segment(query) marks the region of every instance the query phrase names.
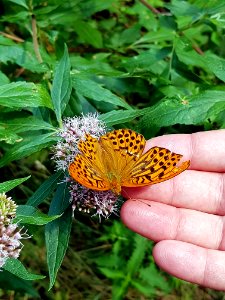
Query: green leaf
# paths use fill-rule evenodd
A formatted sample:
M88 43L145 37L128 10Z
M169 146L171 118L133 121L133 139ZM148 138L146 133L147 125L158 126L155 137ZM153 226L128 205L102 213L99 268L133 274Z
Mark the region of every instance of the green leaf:
M110 279L116 280L115 279L123 280L124 278L124 272L120 270L111 269L106 267L104 268L105 267L100 267L99 269L101 272L103 274Z
M8 45L4 45L0 44L0 59L1 63L8 64L8 62L19 65L25 69L29 70L36 73L44 73L48 71L49 69L47 64L52 64L51 59L45 52L41 51L40 50L43 60L44 58L45 63L40 64L36 57L34 52L33 45L31 42L25 42L18 44L11 42L13 41L8 41ZM18 17L24 20L25 19L31 16L29 14L26 10L26 12L22 12L18 13ZM6 21L10 22L8 17L7 15ZM14 21L13 19L12 22Z
M96 48L102 48L103 46L102 37L101 33L97 29L93 27L87 22L86 22L79 20L75 20L74 24L74 28L75 32L79 35L79 37L87 43L91 45Z
M2 85L10 83L10 81L8 77L1 71L0 72L0 85Z
M70 197L66 183L62 183L64 184L60 184L50 205L49 215L56 215L64 213L61 217L57 219L46 225L45 236L46 241L47 257L47 261L49 269L50 283L49 289L51 289L54 284L56 277L58 271L62 262L67 249L69 240L72 222L72 213L71 208L64 210L69 206L70 202L69 201Z
M5 22L14 23L14 22L18 24L18 23L23 22L24 22L24 20L30 16L29 12L26 10L17 10L19 11L13 14L7 14L3 16L1 16L1 21ZM13 44L13 40L12 43L10 44Z
M34 130L51 130L55 131L56 129L50 124L44 121L33 116L29 116L31 117L19 118L14 119L2 120L0 118L0 126L2 126L9 130L13 130L14 133L16 133Z
M27 177L16 179L8 181L6 181L2 183L0 183L0 193L6 193L22 183L29 179L32 176L27 176Z
M60 215L50 216L46 215L38 210L32 206L26 205L19 205L17 208L16 212L16 216L13 220L13 223L29 224L36 225L44 225L58 218L59 216Z
M14 144L21 141L22 139L21 137L17 135L14 131L6 130L5 129L0 127L0 141L4 141L9 144Z
M119 41L120 41L119 47L125 44L129 44L133 43L140 38L140 31L141 27L140 24L136 23L136 24L126 29L121 33Z
M9 272L22 279L27 280L37 280L45 278L45 276L33 274L28 272L20 261L16 259L10 258L8 258L4 266L3 265L3 269Z
M0 36L0 45L6 46L10 46L15 44L12 40L1 35ZM0 51L0 56L2 54Z
M55 112L58 121L61 125L61 120L64 109L65 110L66 106L68 103L70 98L72 87L70 74L70 70L71 66L67 47L65 44L64 53L55 70L55 72L52 86L51 95Z
M100 102L105 102L110 103L116 106L124 107L125 108L130 109L130 106L121 98L117 96L110 91L104 88L99 84L92 80L88 79L84 79L76 77L74 77L73 80L73 87L75 88L76 92L80 94L85 97L92 99L95 101Z
M10 290L14 292L12 293L28 294L32 296L33 298L34 299L39 297L39 295L32 285L32 281L30 281L24 280L20 278L5 270L1 270L0 275L0 288L3 290Z
M225 108L225 91L208 90L204 92L193 96L180 98L174 98L166 99L161 101L157 104L147 109L146 110L146 114L142 120L143 126L147 128L151 128L152 126L156 126L160 128L166 126L170 126L176 124L183 124L187 125L194 124L203 124L205 120L209 117L209 112L219 103L224 103Z
M122 65L127 69L129 73L133 76L133 74L138 74L138 75L142 73L146 76L145 72L150 72L157 75L162 74L162 73L165 69L167 65L165 61L164 61L166 57L167 57L171 50L171 49L166 48L161 50L157 49L153 49L147 50L138 55L131 57L125 57L123 60Z
M71 55L70 58L71 64L73 69L72 71L75 75L75 72L82 74L82 73L87 76L87 74L93 75L108 76L118 77L125 76L123 72L120 71L115 69L107 62L107 57L110 55L106 53L98 53L100 54L95 54L88 59L83 57Z
M215 75L216 76L220 79L225 82L225 59L221 58L216 55L212 53L206 53L204 56L204 58L205 62L208 67Z
M101 114L99 118L106 123L108 127L128 122L129 122L140 116L144 115L146 113L146 109L137 110L133 110L129 109L130 110L114 110L104 114Z
M174 15L177 17L183 16L187 16L194 21L195 21L202 17L203 15L203 11L202 9L197 7L197 5L186 2L188 1L178 0L173 0L172 4L167 4L166 7L169 8L173 15Z
M112 9L113 5L114 3L115 5L115 0L102 1L96 0L87 0L89 1L84 1L80 2L81 8L82 13L87 17L89 17L96 13L96 12L100 12L104 10L108 10Z
M190 42L185 37L183 38L176 39L175 47L175 51L177 56L181 62L182 62L189 67L190 66L197 66L204 69L207 68L207 65L205 64L204 57L196 52L193 48Z
M27 9L28 9L28 7L26 3L26 0L9 0L9 1L19 5Z
M53 136L53 134L51 133L46 133L48 134L44 134L36 136L31 136L25 137L23 141L19 143L18 143L6 153L0 161L0 167L2 167L12 161L17 160L30 155L52 145L53 143L57 141L57 137Z
M173 41L174 37L175 37L175 33L172 29L164 28L160 28L159 30L154 32L154 31L149 32L144 35L139 39L134 42L133 46L136 45L138 45L144 43L162 42L169 41ZM143 54L145 53L144 51Z
M225 3L223 1L219 0L214 0L213 2L209 1L207 3L203 0L203 1L201 0L200 3L200 4L203 8L206 14L213 14L213 15L218 13L218 15L222 14L224 11L225 7ZM217 17L216 15L215 18ZM218 19L220 19L219 17Z
M20 82L15 82L13 83L6 84L0 86L0 105L13 108L17 108L36 107L43 106L45 107L52 108L52 106L50 98L46 90L40 85L35 85L34 83Z
M171 288L163 275L157 268L155 264L151 263L148 267L144 268L141 268L139 273L139 277L144 281L146 286L151 287L158 288L163 291L168 293L171 289Z
M150 286L149 286L144 282L136 280L133 280L131 283L132 286L138 290L138 291L146 296L154 296L156 293L156 289Z
M135 235L135 240L134 238L135 246L135 247L131 256L127 264L127 273L131 275L131 278L137 272L144 258L149 241L145 238L139 235Z
M46 180L35 192L28 200L26 204L29 205L36 207L40 204L54 191L57 186L59 181L62 177L62 171L58 171Z

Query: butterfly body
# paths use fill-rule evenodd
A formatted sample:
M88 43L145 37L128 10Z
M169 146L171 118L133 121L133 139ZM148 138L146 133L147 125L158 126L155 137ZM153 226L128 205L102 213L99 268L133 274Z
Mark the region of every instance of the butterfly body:
M111 190L117 194L121 194L121 187L136 187L149 185L161 182L170 179L184 171L190 164L189 160L180 165L182 166L176 166L182 155L171 152L167 149L159 147L153 147L143 154L143 152L146 142L143 136L129 129L119 129L108 133L97 139L88 134L86 136L86 140L78 142L78 148L80 153L76 155L73 162L69 165L69 173L71 177L84 186L91 189L100 191Z

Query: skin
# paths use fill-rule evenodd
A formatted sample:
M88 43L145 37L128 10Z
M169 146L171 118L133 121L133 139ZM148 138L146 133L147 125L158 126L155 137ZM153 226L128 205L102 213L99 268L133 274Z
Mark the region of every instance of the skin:
M124 224L132 230L156 242L153 251L155 262L165 271L181 279L207 287L225 291L225 194L225 129L216 131L200 132L189 135L181 134L160 136L148 141L145 150L157 145L169 149L174 152L182 154L184 160L192 160L189 169L172 179L155 185L139 188L123 188L123 195L128 199L121 208L121 217Z

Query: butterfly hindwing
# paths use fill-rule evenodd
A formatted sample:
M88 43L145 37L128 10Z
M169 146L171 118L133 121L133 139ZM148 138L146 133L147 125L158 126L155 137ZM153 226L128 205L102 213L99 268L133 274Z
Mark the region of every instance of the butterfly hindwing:
M108 133L100 138L100 143L105 151L106 153L106 160L109 159L113 172L118 174L120 176L126 176L126 175L141 155L144 149L145 143L146 143L144 137L140 134L136 133L136 132L129 129L119 129Z
M101 160L101 149L96 138L91 137L90 135L86 135L86 141L81 140L78 144L78 148L81 153L77 154L73 162L69 166L69 172L70 176L82 185L86 186L88 188L95 190L109 190L110 188L109 183L105 177L105 173L104 166Z
M144 150L145 142L143 135L136 133L136 132L129 129L118 129L120 130L115 130L106 134L106 135L102 136L100 140L106 144L111 143L113 150L118 151L120 151L121 155L129 155L133 157L135 156L139 157L143 151Z

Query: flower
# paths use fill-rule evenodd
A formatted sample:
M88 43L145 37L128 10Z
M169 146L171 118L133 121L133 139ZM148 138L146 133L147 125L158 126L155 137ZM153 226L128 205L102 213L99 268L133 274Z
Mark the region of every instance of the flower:
M17 224L9 224L8 226L0 225L0 267L2 267L5 263L8 257L9 258L18 258L22 249L23 245L20 240L23 238L23 235L21 234Z
M73 161L75 156L79 153L78 146L79 141L85 139L86 134L89 134L94 137L98 138L106 133L106 124L98 119L98 114L92 114L91 113L78 117L68 118L64 120L62 129L60 129L58 133L59 139L58 143L53 148L54 153L53 158L56 162L56 169L59 170L67 171L69 164ZM72 209L88 213L92 213L99 216L99 220L102 217L107 218L111 214L117 212L118 197L111 191L95 191L87 188L75 181L66 174L65 181L69 182L69 189L71 197Z
M95 212L94 215L98 215L100 220L101 218L102 217L107 218L113 213L117 214L116 213L118 209L117 205L118 201L118 197L111 191L95 191L87 188L74 181L71 178L71 183L69 187L70 192L71 196L73 212L76 208L77 209L86 213Z
M96 138L97 138L106 133L106 127L103 121L99 120L97 113L93 114L89 113L90 114L84 115L81 117L74 117L66 118L63 123L63 128L59 130L58 135L60 139L59 141L53 148L54 153L53 158L56 162L56 169L66 171L69 165L77 154L78 152L78 143L81 139L84 140L87 133L91 135Z
M5 263L8 258L18 258L22 249L23 245L20 240L24 238L26 234L21 234L21 230L17 224L12 224L13 219L15 218L17 205L11 198L12 197L7 197L5 193L0 193L0 268L4 266Z

